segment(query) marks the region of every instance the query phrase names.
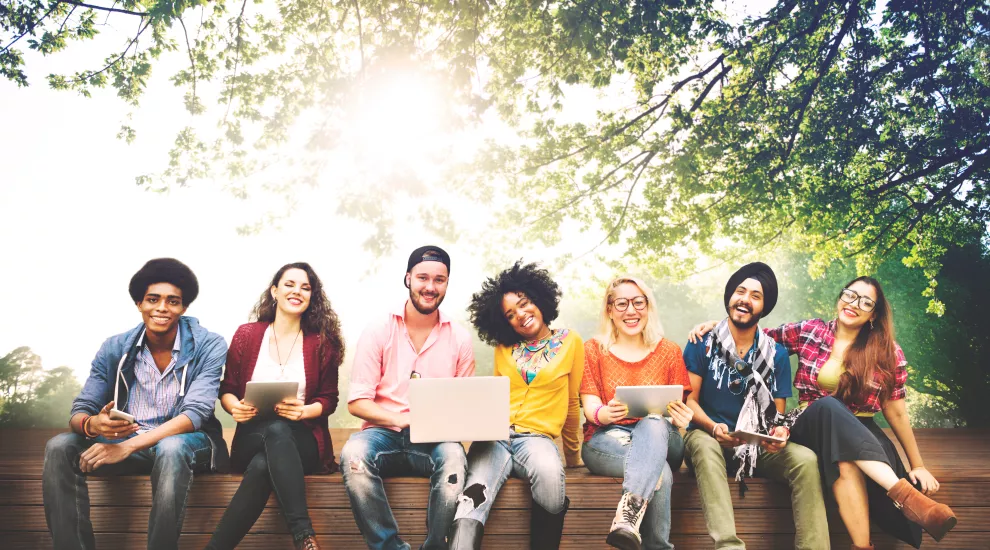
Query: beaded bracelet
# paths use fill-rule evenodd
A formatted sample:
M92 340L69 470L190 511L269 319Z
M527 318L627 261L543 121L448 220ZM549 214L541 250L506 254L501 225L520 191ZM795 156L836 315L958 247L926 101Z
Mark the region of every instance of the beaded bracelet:
M88 415L84 420L82 424L82 429L84 436L91 439L97 437L95 434L90 434L88 429L90 421L92 420L92 416Z
M593 414L593 423L598 426L602 426L604 425L600 420L598 416L599 410L605 406L603 403L598 405Z

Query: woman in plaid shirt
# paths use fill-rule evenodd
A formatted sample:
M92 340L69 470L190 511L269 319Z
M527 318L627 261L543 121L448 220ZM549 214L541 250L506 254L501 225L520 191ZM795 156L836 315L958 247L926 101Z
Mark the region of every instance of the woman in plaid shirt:
M956 525L956 519L951 509L928 498L939 490L939 483L924 466L905 406L906 358L894 339L891 309L877 280L869 277L859 277L847 284L838 296L835 320L812 319L767 330L767 334L800 359L794 382L803 411L792 428L792 440L815 451L818 456L823 483L830 488L855 548L873 549L870 539L870 515L887 532L917 548L921 546L921 527L939 541ZM906 470L893 444L872 418L881 410L909 458L911 470ZM713 324L709 323L695 328L691 338L707 333Z

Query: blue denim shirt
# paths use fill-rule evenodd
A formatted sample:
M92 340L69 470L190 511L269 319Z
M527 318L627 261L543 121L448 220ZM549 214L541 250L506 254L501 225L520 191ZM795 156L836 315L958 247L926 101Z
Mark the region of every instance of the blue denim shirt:
M207 432L214 446L215 469L225 470L228 463L226 445L222 437L222 428L214 413L222 371L226 358L227 346L223 337L202 327L196 318L184 316L179 319L181 344L176 363L177 369L182 370L180 395L174 409L175 415L184 414L189 418L195 430ZM144 323L126 332L110 337L103 344L93 360L90 373L80 393L73 402L70 417L80 412L95 415L109 402L114 399L115 386L117 390L117 408L124 411L130 395L128 388L134 387L136 381L134 366L143 345Z

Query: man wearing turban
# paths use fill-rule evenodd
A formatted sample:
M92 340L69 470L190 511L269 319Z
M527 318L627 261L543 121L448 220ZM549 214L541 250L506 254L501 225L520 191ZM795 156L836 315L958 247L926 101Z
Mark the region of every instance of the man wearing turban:
M756 262L743 266L730 277L724 292L724 304L727 314L703 340L687 343L683 354L693 388L686 402L695 412L685 440L686 461L697 477L706 524L717 549L744 549L745 545L736 534L733 509L726 473L733 472L743 494L746 488L744 478L755 474L786 483L790 486L796 528L795 549L828 549L830 544L816 455L809 449L787 441L793 418L784 414L786 398L791 396L791 372L787 350L761 331L758 322L773 310L777 301L777 281L772 269L764 263ZM758 437L771 435L775 441Z

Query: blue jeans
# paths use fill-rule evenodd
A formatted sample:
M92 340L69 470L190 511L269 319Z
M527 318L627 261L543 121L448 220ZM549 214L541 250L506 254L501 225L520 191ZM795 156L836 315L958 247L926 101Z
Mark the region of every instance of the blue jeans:
M680 453L676 461L679 468L683 448L683 441L676 428L663 418L651 415L630 426L617 425L604 427L595 432L582 449L582 457L591 474L623 478L623 490L637 495L649 501L641 529L643 548L649 550L674 548L669 539L671 524L671 507L670 498L673 482L671 468L668 461L668 450Z
M163 438L155 446L134 453L124 461L100 467L90 475L103 476L128 475L151 475L153 501L148 525L148 548L156 550L177 549L188 493L195 473L210 471L213 451L209 437L204 432L192 432ZM47 522L55 550L96 549L95 540L89 516L89 497L85 474L79 470L79 458L81 453L97 442L72 432L60 434L50 440L46 446L43 479L43 497Z
M472 443L468 455L468 473L464 491L459 497L455 519L468 518L485 523L498 492L510 475L527 480L530 485L533 500L550 514L559 514L565 507L565 475L559 450L553 440L541 434L523 434L512 431L509 440Z
M384 477L411 475L431 478L431 489L427 506L427 537L422 547L425 550L447 550L446 536L453 519L457 496L463 488L466 460L464 450L460 443L428 443L414 444L410 442L408 428L398 432L386 428L372 427L352 435L341 451L341 470L354 517L367 545L374 550L410 549L409 545L399 538L397 523L387 502L383 481Z

